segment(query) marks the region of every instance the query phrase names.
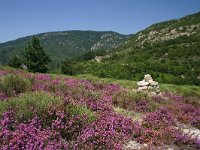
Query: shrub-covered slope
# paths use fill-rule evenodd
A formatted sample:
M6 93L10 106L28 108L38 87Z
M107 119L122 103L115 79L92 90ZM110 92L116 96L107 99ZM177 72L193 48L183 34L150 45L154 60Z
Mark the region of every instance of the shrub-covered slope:
M184 149L200 149L200 136L197 131L200 131L200 119L199 98L191 95L187 96L177 95L168 92L164 92L158 96L151 97L145 94L136 93L131 90L123 88L119 85L115 84L102 83L98 80L94 83L88 80L82 80L69 77L44 74L33 74L18 70L0 70L0 147L5 150L14 149L25 149L29 150L44 149L81 149L85 150L92 149L138 149L136 147L143 149L165 149L169 148ZM187 127L192 132L185 132Z
M94 67L90 63L86 68L91 66L92 69L87 69L92 71L90 73L100 76L119 78L129 79L133 79L138 80L142 74L149 73L155 78L161 82L165 83L188 84L193 84L200 85L200 19L200 13L196 13L179 19L155 24L144 30L137 33L130 38L126 43L110 53L105 56L101 58L101 63L95 63ZM99 72L93 72L93 68L98 68Z
M119 34L119 33L108 31L108 32L86 31L64 31L62 32L53 32L43 33L36 35L41 41L41 43L44 48L54 61L58 62L62 59L66 58L66 56L73 56L71 57L79 56L82 52L91 50L95 50L99 49L104 50L109 50L117 47L125 42L129 36ZM30 35L29 37L27 37L21 38L16 40L3 43L0 44L0 62L2 63L6 63L11 56L15 54L18 54L23 51L26 46L28 41L30 41L31 37Z

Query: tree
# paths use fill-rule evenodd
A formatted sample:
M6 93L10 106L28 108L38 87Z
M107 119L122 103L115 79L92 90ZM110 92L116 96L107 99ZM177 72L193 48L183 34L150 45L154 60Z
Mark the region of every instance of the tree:
M27 67L28 67L29 71L36 72L40 72L44 73L47 72L48 68L47 66L50 61L51 63L51 61L50 57L46 54L43 48L40 44L40 40L37 38L33 36L31 42L28 42L27 48L26 46L24 53L23 51L22 55L24 56L24 62Z
M74 75L76 72L76 64L77 64L74 60L70 58L67 58L63 61L61 61L61 71L63 74Z
M8 65L14 68L20 68L22 64L22 61L18 55L13 55L15 56L11 56L13 57L9 60Z

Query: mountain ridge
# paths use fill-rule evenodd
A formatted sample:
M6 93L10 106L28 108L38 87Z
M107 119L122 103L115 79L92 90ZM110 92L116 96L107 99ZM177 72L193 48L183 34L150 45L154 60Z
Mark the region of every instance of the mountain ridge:
M80 55L81 52L89 50L95 50L100 49L109 50L113 48L115 48L125 42L129 35L123 35L116 32L110 31L93 31L89 30L85 31L79 30L71 30L69 31L47 32L34 35L40 39L42 45L47 52L47 53L53 57L53 60L59 62L61 58L62 59L63 59L68 56L72 57ZM6 63L12 55L16 54L20 54L20 53L25 47L30 40L33 35L15 39L14 40L6 42L0 44L0 59L2 63Z

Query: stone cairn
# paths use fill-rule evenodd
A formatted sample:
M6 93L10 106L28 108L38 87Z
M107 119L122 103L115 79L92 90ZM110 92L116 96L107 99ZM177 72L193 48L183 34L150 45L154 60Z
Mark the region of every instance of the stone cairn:
M152 94L156 94L156 95L160 94L160 89L158 83L159 82L153 81L153 80L150 74L146 74L145 76L144 74L144 79L141 81L137 82L138 87L137 91L140 92L151 92Z

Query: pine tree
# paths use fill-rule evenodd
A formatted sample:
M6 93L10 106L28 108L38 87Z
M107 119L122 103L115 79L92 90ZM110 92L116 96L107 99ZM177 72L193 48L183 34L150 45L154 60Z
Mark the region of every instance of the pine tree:
M24 62L27 67L28 67L29 71L35 72L39 72L43 73L47 72L48 68L47 66L50 61L51 63L51 61L50 57L46 54L43 48L40 44L40 40L37 38L33 36L31 42L28 42L28 43L27 47L26 47L24 52L22 54L24 58Z

